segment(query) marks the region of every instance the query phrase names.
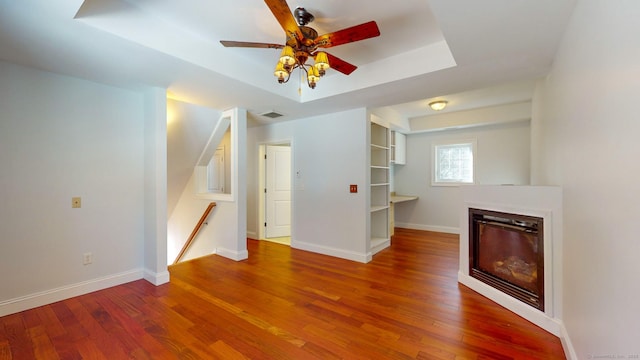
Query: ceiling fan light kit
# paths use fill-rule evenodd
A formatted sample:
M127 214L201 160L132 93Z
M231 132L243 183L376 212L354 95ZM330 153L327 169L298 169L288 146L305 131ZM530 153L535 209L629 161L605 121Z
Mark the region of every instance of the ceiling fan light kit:
M315 58L315 63L314 67L319 71L320 76L324 76L326 72L326 70L330 68L330 66L327 54L321 51L316 53Z
M294 65L296 61L294 52L293 48L289 46L285 46L282 51L281 54L279 61L280 62L286 67L288 66L290 67Z
M299 68L305 72L307 79L308 86L313 89L314 89L320 78L326 74L326 70L330 68L328 57L325 52L319 51L314 55L315 64L311 65L306 63L307 59L311 56L307 53L303 52L294 53L294 49L290 46L286 45L283 49L273 75L278 78L279 83L287 83L291 74L295 68Z
M277 48L282 50L274 71L274 75L279 83L286 83L290 78L292 72L297 68L305 72L308 86L313 90L321 77L325 75L327 70L331 68L346 75L352 73L358 67L323 51L318 51L318 48L327 48L375 37L381 35L376 22L372 21L324 35L318 36L317 31L306 25L314 20L314 16L301 7L296 8L294 17L285 0L265 0L265 2L284 30L287 37L285 45L249 42L227 41L220 41L223 46L228 47ZM314 59L314 64L308 64L309 57Z

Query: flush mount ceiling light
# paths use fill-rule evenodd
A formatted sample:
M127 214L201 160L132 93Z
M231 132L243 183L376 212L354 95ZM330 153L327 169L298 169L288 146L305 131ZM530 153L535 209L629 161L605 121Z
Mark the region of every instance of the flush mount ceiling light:
M440 111L444 109L447 106L448 102L444 100L436 100L438 101L433 101L429 103L429 105L432 109L436 111Z
M319 50L319 48L327 48L380 36L380 32L376 22L372 21L324 35L318 35L317 31L306 25L314 20L314 16L299 6L295 11L295 17L291 12L285 0L265 0L265 2L284 30L286 35L286 45L238 41L220 41L223 46L230 47L271 48L283 50L275 68L274 73L279 83L286 83L290 78L291 74L296 68L305 73L308 86L313 89L318 81L330 68L347 75L353 72L357 67L341 59ZM314 59L314 64L308 64L307 59Z

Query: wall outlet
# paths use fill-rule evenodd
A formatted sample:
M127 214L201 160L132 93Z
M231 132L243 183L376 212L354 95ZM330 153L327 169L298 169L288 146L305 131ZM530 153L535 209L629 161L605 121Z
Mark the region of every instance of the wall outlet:
M88 252L83 254L83 265L88 265L92 263L93 261L93 256L91 252Z
M81 208L81 197L72 197L72 208Z

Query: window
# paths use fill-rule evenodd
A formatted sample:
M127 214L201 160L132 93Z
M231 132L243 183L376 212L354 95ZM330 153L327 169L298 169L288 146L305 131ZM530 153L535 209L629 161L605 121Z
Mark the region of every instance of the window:
M238 118L236 110L229 110L224 112L218 121L215 125L210 137L198 160L194 169L194 190L196 197L209 200L228 201L235 201L235 196L233 187L236 174L232 166L237 149Z
M468 141L450 142L435 144L433 146L433 168L432 185L437 186L449 186L463 184L474 184L474 156L476 145L476 140L470 140Z

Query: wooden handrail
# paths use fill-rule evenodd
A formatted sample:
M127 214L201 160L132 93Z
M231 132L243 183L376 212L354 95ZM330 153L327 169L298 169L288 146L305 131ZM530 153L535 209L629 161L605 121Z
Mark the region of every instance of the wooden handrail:
M216 202L211 202L196 225L188 239L182 248L180 252L176 258L173 264L174 265L178 263L191 245L203 224L206 220L208 216L212 209L216 206Z

